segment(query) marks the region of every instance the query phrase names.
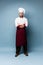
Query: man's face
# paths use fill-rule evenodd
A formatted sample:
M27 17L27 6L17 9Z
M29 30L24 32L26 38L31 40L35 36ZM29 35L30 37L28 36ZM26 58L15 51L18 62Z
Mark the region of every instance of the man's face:
M24 16L23 12L20 12L19 15L19 17L23 17Z

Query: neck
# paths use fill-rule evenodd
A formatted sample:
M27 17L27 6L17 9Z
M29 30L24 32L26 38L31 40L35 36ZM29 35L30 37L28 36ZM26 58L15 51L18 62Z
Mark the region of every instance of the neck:
M23 16L20 16L20 18L23 18Z

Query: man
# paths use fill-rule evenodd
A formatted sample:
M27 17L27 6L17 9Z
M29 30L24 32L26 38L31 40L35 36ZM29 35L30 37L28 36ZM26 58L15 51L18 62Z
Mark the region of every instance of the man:
M22 46L24 51L25 56L28 56L27 48L27 44L26 31L26 27L28 26L28 22L27 18L24 17L25 11L25 9L23 8L19 8L18 10L19 18L18 16L15 20L15 25L17 29L16 30L16 53L15 57L16 57L20 54L20 50Z

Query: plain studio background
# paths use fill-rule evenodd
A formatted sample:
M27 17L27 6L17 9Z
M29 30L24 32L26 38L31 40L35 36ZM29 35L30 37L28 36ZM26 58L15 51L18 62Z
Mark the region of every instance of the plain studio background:
M42 53L43 51L43 0L23 0L25 1L21 0L13 0L15 1L11 0L0 0L0 54L3 53L1 54L5 53L10 52L14 54L15 52L15 45L16 39L15 41L16 37L16 31L15 22L15 18L18 17L18 8L21 7L25 8L26 11L25 16L27 19L28 17L28 23L29 25L27 29L27 37L28 47L28 51L30 54L36 52L35 54L38 52ZM41 65L43 64L43 63L41 64L39 62L39 65ZM5 55L2 56L4 60L4 58L3 56ZM7 60L6 63L7 65ZM34 63L33 65L35 65Z

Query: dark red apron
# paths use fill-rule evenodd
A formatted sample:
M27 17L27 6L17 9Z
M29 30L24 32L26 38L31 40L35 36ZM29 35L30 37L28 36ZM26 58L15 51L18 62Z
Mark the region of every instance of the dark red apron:
M17 27L16 34L16 46L22 46L26 44L27 44L26 32L25 26L24 28L21 28Z

